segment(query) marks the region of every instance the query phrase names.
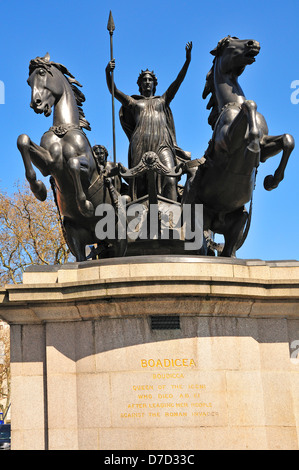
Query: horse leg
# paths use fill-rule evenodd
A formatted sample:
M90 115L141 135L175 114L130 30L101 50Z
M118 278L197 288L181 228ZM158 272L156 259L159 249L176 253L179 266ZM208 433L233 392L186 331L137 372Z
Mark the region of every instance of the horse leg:
M94 208L91 202L87 200L85 193L83 189L81 178L81 160L77 157L73 157L68 160L68 167L72 176L75 188L76 195L76 199L78 206L78 208L81 214L86 217L92 217L94 214Z
M239 148L243 145L244 139L248 127L248 143L246 151L247 154L252 155L252 153L255 159L257 155L260 151L260 143L259 139L260 137L256 119L256 114L257 106L255 102L251 100L246 100L241 106L241 110L234 119L229 126L227 131L226 138L227 144L231 154L233 153Z
M284 172L290 155L294 148L295 144L294 139L290 134L284 134L279 136L272 136L266 135L262 138L261 143L261 162L265 162L267 159L276 155L281 151L283 151L282 157L279 165L274 174L266 176L264 180L264 185L265 189L269 191L276 188L281 181L283 180L284 176Z
M41 201L45 200L47 196L47 191L45 186L43 182L36 179L36 173L32 165L32 161L34 163L44 176L48 176L47 166L46 162L50 159L50 155L48 151L42 147L39 146L30 140L29 135L23 134L18 137L17 144L19 150L22 156L25 169L26 178L30 185L30 187L36 198Z
M77 262L86 261L86 254L85 249L86 245L85 240L84 229L73 224L71 220L64 218L63 222L65 233L66 241L69 248L71 252L75 257Z
M236 251L238 247L238 243L241 239L244 231L244 228L248 218L248 213L244 206L231 213L226 215L224 225L219 233L223 233L225 242L221 257L236 257Z
M246 111L247 116L248 120L248 140L247 151L252 154L260 153L260 135L259 130L257 124L257 106L255 102L251 100L247 100L241 105Z

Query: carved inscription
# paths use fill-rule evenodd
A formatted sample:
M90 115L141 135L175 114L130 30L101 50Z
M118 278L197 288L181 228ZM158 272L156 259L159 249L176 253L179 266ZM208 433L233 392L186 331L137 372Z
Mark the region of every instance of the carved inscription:
M125 420L135 419L147 421L153 419L158 420L158 422L179 419L188 422L201 419L203 421L219 416L219 411L213 401L213 390L210 385L200 380L200 375L197 369L196 361L192 358L153 358L151 359L141 359L140 366L145 373L138 375L143 379L130 384L130 390L126 390L126 397L128 400L120 413L120 419Z

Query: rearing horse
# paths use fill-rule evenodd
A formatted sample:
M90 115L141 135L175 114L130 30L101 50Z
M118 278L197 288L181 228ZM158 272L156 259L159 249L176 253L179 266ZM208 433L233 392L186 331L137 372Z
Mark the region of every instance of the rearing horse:
M95 233L95 226L98 220L95 216L95 208L102 203L112 204L109 188L113 192L113 188L106 183L104 175L98 172L94 156L89 142L83 129L90 130L90 126L85 117L81 106L85 99L84 95L76 86L81 86L67 69L61 64L50 62L50 57L47 53L44 57L38 57L30 62L28 83L32 90L30 105L36 113L43 113L46 117L50 116L54 106L53 121L53 126L42 136L40 145L35 144L27 135L23 134L18 137L17 144L22 156L25 168L26 177L35 196L42 201L47 198L47 191L42 181L37 180L35 171L32 164L38 168L44 177L51 175L55 185L55 192L57 204L62 217L67 244L78 262L86 259L85 248L87 244L94 244L98 242ZM120 188L120 179L116 177L117 190Z
M264 181L265 190L271 190L277 187L284 177L284 172L290 155L294 147L294 138L290 135L270 136L265 118L259 113L255 102L246 99L237 79L242 74L246 66L252 64L260 49L259 43L254 40L241 40L235 37L228 36L221 40L211 53L214 57L213 65L206 78L206 82L203 94L204 99L211 94L207 109L212 109L208 121L213 130L213 135L205 155L206 163L198 167L196 173L187 180L182 200L183 203L202 203L204 212L204 230L223 234L225 243L221 256L235 256L236 250L242 245L248 232L250 217L245 208L245 204L251 200L254 188L257 169L260 163L282 151L282 157L279 165L273 176L269 174Z

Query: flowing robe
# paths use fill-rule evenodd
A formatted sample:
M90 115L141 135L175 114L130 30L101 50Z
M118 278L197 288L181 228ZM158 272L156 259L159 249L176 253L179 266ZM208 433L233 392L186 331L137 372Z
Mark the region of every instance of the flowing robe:
M133 95L129 100L129 104L120 108L120 118L121 124L130 142L128 156L128 160L129 168L136 166L140 161L144 153L151 150L161 157L162 154L169 156L161 158L162 162L169 168L176 165L176 158L186 160L190 160L190 153L184 151L177 146L176 139L175 130L172 113L165 99L165 95L161 96L145 97L141 95Z

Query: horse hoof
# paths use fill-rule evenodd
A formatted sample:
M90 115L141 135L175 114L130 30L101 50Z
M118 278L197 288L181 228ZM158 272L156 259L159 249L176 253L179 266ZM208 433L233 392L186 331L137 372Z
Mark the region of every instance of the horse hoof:
M277 188L278 184L274 182L276 181L275 180L273 176L274 175L269 175L265 177L264 182L264 188L268 191L270 191L276 188Z
M37 182L31 184L30 186L33 193L38 200L42 201L42 202L46 200L47 196L47 190L43 182L39 181L35 181Z

